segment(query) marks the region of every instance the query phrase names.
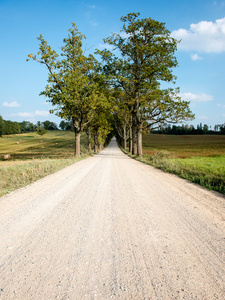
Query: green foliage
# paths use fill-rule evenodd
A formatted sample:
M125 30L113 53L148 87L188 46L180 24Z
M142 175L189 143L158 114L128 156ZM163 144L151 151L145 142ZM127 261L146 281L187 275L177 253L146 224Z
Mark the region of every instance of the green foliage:
M46 130L57 130L58 129L56 124L55 123L48 120L45 121L41 123L43 124L43 125Z
M35 130L35 125L32 123L28 121L19 122L15 122L8 120L3 120L3 119L0 115L0 136L5 135L15 134L19 133L30 132Z
M36 129L36 133L41 136L42 136L48 132L43 126L38 127Z
M116 85L121 87L126 90L134 101L139 95L135 94L140 91L156 84L155 80L170 81L174 80L175 78L172 74L172 68L178 65L174 53L177 47L177 41L171 37L170 33L166 28L164 23L161 23L150 18L138 19L139 13L131 13L121 18L123 25L122 34L114 34L106 39L104 41L119 50L122 58L117 58L113 53L108 50L98 51L102 56L103 60L107 63L105 67L109 74L115 76L116 80Z
M4 134L8 135L9 134L16 134L21 132L21 129L19 123L11 121L5 120L4 123Z
M82 47L82 42L85 36L80 33L74 22L68 32L68 37L64 38L60 54L52 49L44 39L42 35L38 36L39 44L39 50L37 54L28 54L28 60L32 59L46 66L48 70L48 84L42 93L54 107L52 111L65 120L73 122L76 144L76 155L80 155L79 140L80 133L84 131L94 134L94 139L102 143L111 129L112 125L106 125L108 119L113 111L115 127L120 135L125 142L128 134L132 127L133 136L137 135L140 140L142 131L149 127L163 126L167 122L173 123L191 119L194 117L189 108L189 102L183 101L179 96L179 89L168 88L163 90L160 85L162 81L175 83L175 77L172 72L177 65L175 54L178 41L171 37L170 31L166 29L165 24L149 18L139 19L139 13L131 13L121 18L123 25L122 33L113 35L103 40L112 46L119 54L118 58L113 51L106 50L101 51L97 50L96 53L101 55L102 65L91 55L85 56ZM61 123L61 128L65 128L65 124ZM138 143L139 148L142 143Z
M47 97L49 102L51 102L56 108L51 111L56 113L59 116L67 120L72 120L75 132L75 137L79 137L81 132L82 132L88 127L95 115L95 111L98 106L99 101L107 101L107 98L103 94L101 75L99 72L100 66L96 59L91 55L86 57L82 49L82 41L85 37L78 30L74 22L73 23L67 38L64 38L60 55L47 44L42 35L37 39L40 41L39 48L37 55L30 54L28 60L32 59L46 66L49 72L48 80L48 84L45 89L41 94ZM80 155L80 150L79 145L76 145L76 156ZM77 138L75 142L79 144L79 140Z
M70 122L62 120L59 125L59 126L61 129L62 130L72 130L73 125L71 121Z
M114 51L106 50L96 52L101 55L103 61L105 74L109 77L109 81L114 88L123 90L125 94L123 101L131 115L133 136L139 132L140 134L144 128L163 124L166 122L177 122L183 120L189 120L194 117L189 108L189 102L182 101L179 95L179 89L161 89L160 84L162 81L174 83L175 77L172 72L173 68L177 66L177 61L174 55L177 48L178 41L172 38L170 33L166 28L164 23L161 23L150 18L138 19L139 13L131 13L121 18L123 25L122 34L114 34L103 41L114 47ZM119 53L119 57L115 56L115 49ZM141 138L139 133L138 138Z
M5 135L5 124L3 119L1 115L0 116L0 138L4 133Z
M220 127L220 133L224 135L225 135L225 123L221 125L220 125L219 129Z
M225 129L224 131L222 130L223 126L224 125L216 125L214 126L214 130L206 124L203 125L203 127L201 123L200 124L199 123L195 129L195 126L193 125L187 125L189 124L184 125L184 124L176 126L176 125L171 126L170 124L165 124L165 126L161 126L156 130L151 130L151 133L162 134L182 135L210 135L208 134L212 135L225 134Z
M21 130L22 133L28 132L35 131L35 127L37 127L32 123L28 121L24 121L19 123Z

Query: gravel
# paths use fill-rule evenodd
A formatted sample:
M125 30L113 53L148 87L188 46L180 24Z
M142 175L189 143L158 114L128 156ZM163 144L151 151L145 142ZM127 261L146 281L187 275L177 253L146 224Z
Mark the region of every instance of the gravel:
M109 146L97 155L76 163L25 187L0 198L0 298L8 300L15 299L169 299L225 299L225 197L217 193L208 191L177 177L136 161L123 154L113 139Z

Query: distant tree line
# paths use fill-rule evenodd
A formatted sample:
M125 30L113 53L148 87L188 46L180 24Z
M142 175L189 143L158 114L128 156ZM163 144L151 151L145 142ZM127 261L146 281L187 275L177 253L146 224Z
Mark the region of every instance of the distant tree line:
M58 128L57 124L48 120L47 120L43 122L38 121L37 124L33 124L33 123L28 121L18 122L8 120L4 120L1 115L0 118L0 136L5 135L16 134L30 132L38 131L38 128L42 128L48 131L54 130L58 130Z
M194 135L213 134L220 134L224 135L225 133L225 123L223 124L216 124L213 129L212 127L207 125L207 124L202 125L202 123L201 123L195 127L194 125L184 125L184 124L180 126L175 125L167 124L163 127L161 127L156 130L152 130L151 133L159 134L163 134L182 135Z
M71 121L67 121L63 120L60 122L59 126L55 123L48 120L41 122L39 121L35 124L29 121L15 122L17 121L4 120L0 114L0 136L5 135L15 134L31 132L35 132L35 131L39 132L43 132L55 130L72 131L74 131L72 119Z

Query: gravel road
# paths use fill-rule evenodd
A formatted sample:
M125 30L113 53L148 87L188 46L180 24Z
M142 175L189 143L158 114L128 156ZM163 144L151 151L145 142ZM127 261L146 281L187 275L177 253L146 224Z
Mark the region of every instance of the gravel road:
M216 193L210 192L179 178L138 162L126 156L117 146L113 139L109 146L99 154L79 162L28 186L0 198L0 299L13 300L18 299L22 300L31 299L39 300L54 299L164 299L225 299L225 198Z

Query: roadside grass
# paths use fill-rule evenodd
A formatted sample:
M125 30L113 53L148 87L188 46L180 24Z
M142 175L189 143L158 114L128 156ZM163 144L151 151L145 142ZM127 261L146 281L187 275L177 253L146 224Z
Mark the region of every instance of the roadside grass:
M180 177L188 180L194 183L196 183L210 190L214 190L219 192L225 195L225 156L211 157L193 157L182 159L178 159L168 158L168 154L166 152L166 156L163 152L158 152L154 157L145 154L142 158L137 159L141 161L168 172L179 175Z
M84 158L88 156L82 156L81 158L77 159L71 157L64 159L36 159L32 161L27 161L22 164L17 164L5 166L0 166L0 197L9 192L14 190L25 186L37 180L55 172Z
M181 177L198 184L210 190L215 190L225 195L225 136L219 135L218 136L212 135L180 136L147 134L143 136L143 157L136 159L168 172L179 175Z
M49 132L45 135L41 137L36 135L35 133L30 133L4 136L0 140L0 197L9 192L27 185L45 176L53 173L71 164L88 156L87 141L86 136L82 134L81 141L81 156L79 159L74 157L74 134L70 132L54 131L56 132ZM13 159L9 161L3 161L4 154L8 154L8 153L12 155Z

